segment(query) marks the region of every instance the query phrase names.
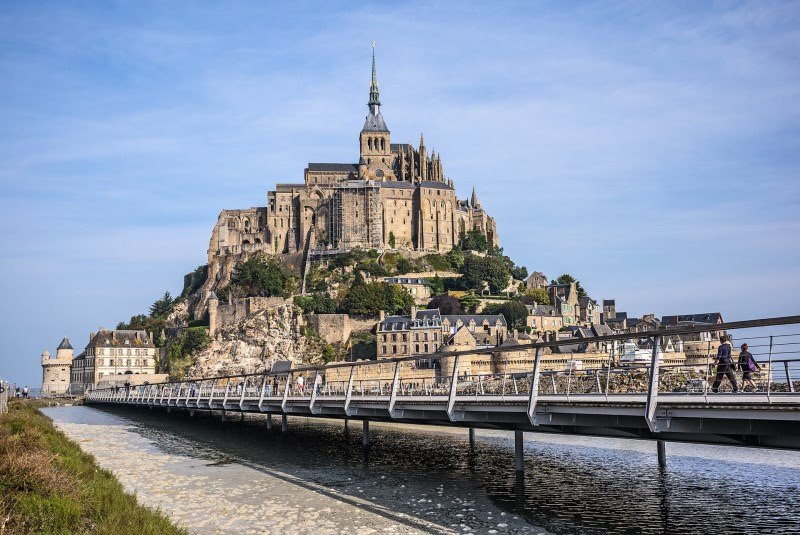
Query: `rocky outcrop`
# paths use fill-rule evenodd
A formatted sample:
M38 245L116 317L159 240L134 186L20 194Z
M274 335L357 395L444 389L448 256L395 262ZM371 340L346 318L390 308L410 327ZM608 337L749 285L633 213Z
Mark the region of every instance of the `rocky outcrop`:
M319 362L320 352L317 343L305 336L306 328L301 309L293 304L286 303L262 309L245 317L221 324L209 347L196 355L196 361L189 371L191 377L207 377L231 374L254 373L270 369L273 363L278 360L291 360L295 365Z

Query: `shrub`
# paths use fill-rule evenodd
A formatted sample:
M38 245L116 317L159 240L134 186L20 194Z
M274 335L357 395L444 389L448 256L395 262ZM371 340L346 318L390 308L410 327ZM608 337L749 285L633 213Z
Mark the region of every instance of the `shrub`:
M295 285L295 279L282 263L275 257L263 255L255 255L235 268L231 278L231 282L235 295L242 297L263 296L274 296L289 297L294 289Z
M504 290L508 286L510 274L508 269L504 262L499 258L490 256L484 257L473 255L468 255L462 267L463 281L465 287L479 290L483 290L483 281L487 282L492 293L498 293Z
M374 315L383 310L390 314L408 313L413 305L413 298L401 286L383 282L363 283L358 283L353 284L344 296L339 309L344 313L370 315Z

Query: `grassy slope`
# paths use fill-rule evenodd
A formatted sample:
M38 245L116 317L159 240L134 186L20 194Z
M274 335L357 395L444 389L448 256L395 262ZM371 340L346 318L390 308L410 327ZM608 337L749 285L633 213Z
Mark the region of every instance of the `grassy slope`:
M176 528L161 513L137 504L135 497L125 493L122 486L109 471L101 469L96 465L92 456L82 452L77 444L55 429L50 419L37 410L33 401L11 400L9 413L0 417L0 533L60 533L137 534L186 534L185 530Z

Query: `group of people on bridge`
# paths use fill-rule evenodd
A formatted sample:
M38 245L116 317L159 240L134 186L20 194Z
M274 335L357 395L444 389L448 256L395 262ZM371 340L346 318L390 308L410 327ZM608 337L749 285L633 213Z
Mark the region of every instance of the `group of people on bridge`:
M720 344L716 358L717 365L715 378L712 384L712 392L718 393L722 382L723 378L727 378L730 382L734 393L737 393L740 389L737 379L736 372L737 368L742 371L742 389L748 386L756 391L756 385L751 374L761 371L761 368L748 349L748 344L742 344L737 363L733 359L733 347L728 335L720 335Z

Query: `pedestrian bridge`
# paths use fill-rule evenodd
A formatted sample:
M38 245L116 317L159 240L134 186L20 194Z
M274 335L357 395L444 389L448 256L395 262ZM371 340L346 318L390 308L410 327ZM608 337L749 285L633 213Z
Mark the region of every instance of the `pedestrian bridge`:
M281 415L281 427L285 430L290 416L364 421L365 441L368 445L368 421L515 430L521 453L521 432L527 431L657 439L663 455L663 441L673 440L800 449L800 396L790 372L800 361L800 334L750 335L733 339L737 343L747 340L763 370L749 391L734 393L728 384L718 393L711 393L709 384L717 369L710 347L704 363L664 365L663 342L664 337L749 329L800 324L800 315L715 325L685 326L631 334L620 334L584 339L588 343L612 343L608 365L589 370L569 366L559 371L543 369L543 350L575 341L542 342L531 345L320 366L311 366L263 373L206 378L122 388L95 389L86 395L87 404L112 404L189 411L223 411L223 415L251 413L267 415L267 425L272 428L272 415ZM501 350L529 356L530 371L473 375L464 363L468 358ZM627 339L648 337L653 343L649 362L622 365L615 354L615 344Z

